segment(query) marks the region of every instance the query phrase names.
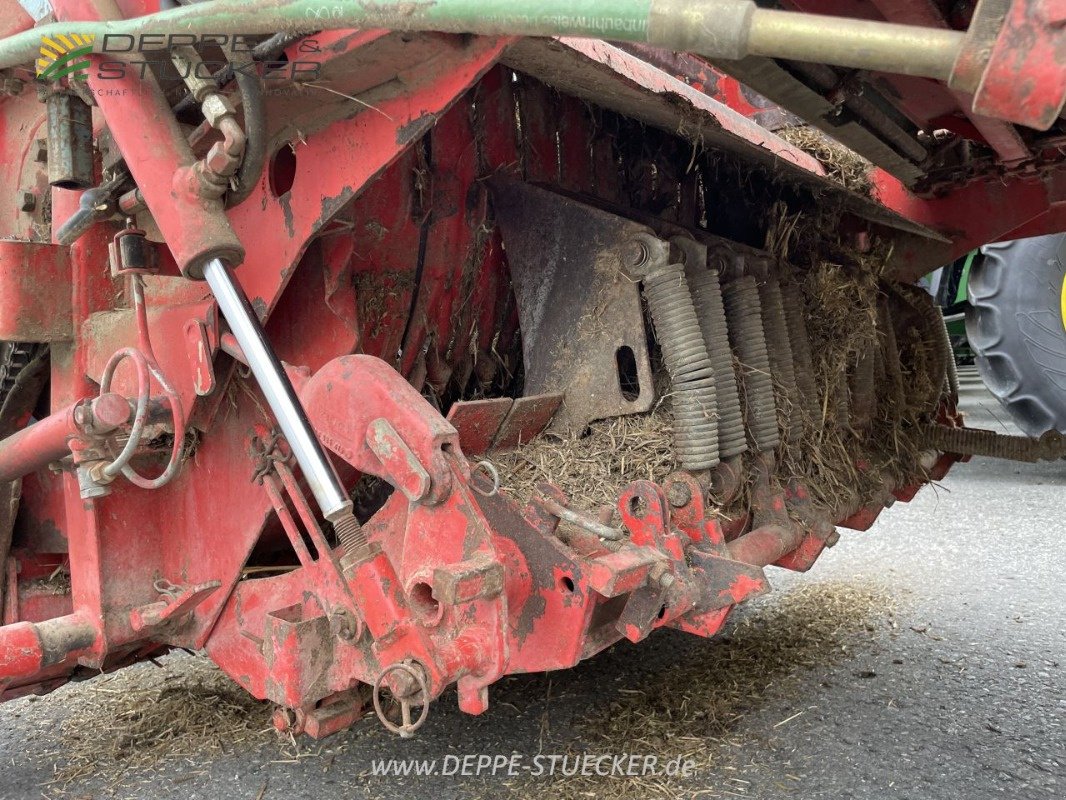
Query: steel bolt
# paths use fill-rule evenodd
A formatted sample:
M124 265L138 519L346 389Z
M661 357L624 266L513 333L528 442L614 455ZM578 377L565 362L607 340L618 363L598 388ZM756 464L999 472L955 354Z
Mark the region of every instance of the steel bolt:
M36 207L36 196L30 192L23 192L22 194L20 206L21 211L26 212L32 212Z
M672 507L677 508L685 507L692 499L692 495L690 487L686 484L680 481L675 481L670 484L668 491L668 498Z
M34 160L37 162L43 163L47 162L47 157L48 153L47 148L47 140L42 138L43 139L36 139L33 148Z
M641 242L637 240L632 240L624 244L621 256L625 266L629 268L638 268L644 265L648 261L649 253L647 247Z
M91 403L91 412L86 421L92 425L96 432L101 433L109 432L128 422L132 413L129 401L123 395L108 392L94 399Z
M356 632L356 627L355 622L350 613L344 609L338 609L330 615L330 629L332 634L345 641L351 641L355 638Z

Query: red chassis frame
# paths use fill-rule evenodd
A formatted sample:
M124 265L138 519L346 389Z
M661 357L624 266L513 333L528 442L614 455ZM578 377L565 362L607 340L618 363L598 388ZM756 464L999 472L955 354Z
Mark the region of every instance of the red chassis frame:
M624 637L637 642L662 625L713 636L735 604L766 589L763 565L807 569L834 538L833 525L867 529L885 503L814 513L802 485L764 486L765 518L724 527L708 516L693 478L679 472L662 486L640 481L624 489L618 507L631 540L620 546L574 526L557 536L565 496L549 485L524 509L497 493L467 463L503 434L536 430L532 397L484 410L473 425L446 420L410 384L442 382L478 366L453 354L490 352L517 338L516 316L500 276L503 253L496 233L484 234L485 192L472 191L484 161L501 170L521 161L528 180L560 179L611 197L614 166L597 155L594 131L580 113L553 120L549 107L571 111L602 95L603 80L644 98L645 121L668 129L679 106L713 123L704 140L776 167L796 183L837 192L817 162L730 107L624 51L597 41L554 42L342 31L319 35L325 69L341 99L308 92L276 101L276 140L289 143L297 161L284 188L269 173L227 221L245 253L238 276L284 360L317 432L344 476L377 475L398 488L365 527L373 548L358 562L330 546L254 392L234 390L241 354L230 345L202 285L176 276L192 254L213 246L218 220L173 178L189 168L187 149L154 87L132 77L95 94L99 119L120 149L169 247L170 275L147 279L150 330L159 371L170 378L191 429L206 432L180 476L157 492L117 484L112 494L86 498L73 471L46 469L55 458L94 447L107 401L85 411L113 354L144 342L135 310L113 300L122 285L102 269L115 227L102 222L70 249L42 240L39 202L10 207L0 218L0 339L52 343L51 409L64 409L0 449L0 461L24 477L20 525L31 545L11 553L0 643L0 683L5 697L54 687L78 667L111 668L167 646L201 648L250 692L290 710L277 720L317 736L350 724L366 702L359 688L379 685L420 706L457 682L461 708L475 714L487 708L487 686L505 673L567 668ZM1062 228L1058 172L964 186L943 197L918 198L885 172L875 172L875 199L849 198L860 227L898 238L895 273L906 279L992 238ZM33 148L43 126L41 106L31 90L4 98L2 183L10 196L50 197L52 219L65 220L77 207L79 192L50 188ZM243 580L243 567L263 534L281 530L300 565L274 576ZM376 315L386 320L415 308L425 326L365 325L369 313L337 289L372 273L387 276ZM543 84L515 86L502 63L523 72L545 46L566 70L555 75L566 97L551 97ZM342 97L384 85L402 76L374 101L374 111L354 115ZM67 565L71 594L41 590L42 578ZM94 7L78 1L54 3L61 18L89 18ZM399 268L422 251L425 265L416 292ZM516 101L523 107L523 142L492 116L512 118ZM417 220L427 184L441 213ZM473 95L483 126L452 107ZM6 2L9 29L29 26L16 3ZM133 395L135 382L120 372L111 390ZM931 471L941 478L955 458L944 455ZM416 145L432 129L433 158ZM393 354L405 353L394 366L365 353ZM907 501L918 486L891 491ZM126 14L149 10L127 1Z

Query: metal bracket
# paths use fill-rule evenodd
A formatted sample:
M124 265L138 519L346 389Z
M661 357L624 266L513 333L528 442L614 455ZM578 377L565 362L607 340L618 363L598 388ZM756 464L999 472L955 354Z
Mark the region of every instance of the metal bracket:
M633 239L651 233L649 228L553 192L525 183L498 179L491 182L495 213L500 225L517 300L522 333L526 394L562 393L565 398L552 426L580 433L591 421L650 410L655 397L638 284L622 272Z

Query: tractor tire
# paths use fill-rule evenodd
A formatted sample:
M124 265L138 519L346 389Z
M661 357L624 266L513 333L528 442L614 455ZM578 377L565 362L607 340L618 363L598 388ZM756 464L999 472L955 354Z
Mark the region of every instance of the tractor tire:
M987 245L971 270L968 287L970 305L966 318L966 331L978 370L986 386L1007 410L1017 426L1028 435L1035 437L1053 429L1066 433L1066 329L1063 316L1063 284L1066 273L1066 233Z

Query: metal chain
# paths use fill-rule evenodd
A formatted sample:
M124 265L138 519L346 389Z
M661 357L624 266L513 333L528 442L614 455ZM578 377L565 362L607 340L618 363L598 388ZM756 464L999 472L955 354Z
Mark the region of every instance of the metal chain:
M8 341L10 342L0 342L0 408L14 386L19 374L32 360L37 353L38 343Z

